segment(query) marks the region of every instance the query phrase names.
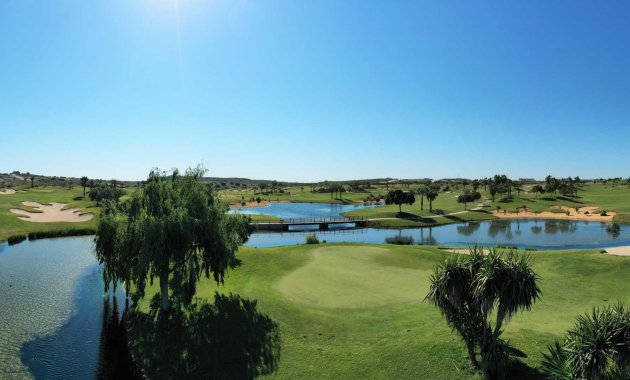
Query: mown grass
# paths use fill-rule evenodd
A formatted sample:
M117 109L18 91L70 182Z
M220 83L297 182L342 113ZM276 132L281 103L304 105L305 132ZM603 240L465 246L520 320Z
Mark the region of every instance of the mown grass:
M332 245L308 245L262 249L242 248L239 254L242 265L229 273L224 286L219 287L212 281L204 279L199 286L198 295L212 301L214 292L232 293L258 300L259 309L279 323L282 348L278 372L268 377L274 379L312 378L439 379L468 379L481 377L468 369L465 350L456 334L449 329L438 311L423 299L428 289L428 279L434 266L449 254L434 247L348 244ZM533 368L539 366L547 345L563 335L577 315L596 307L619 300L630 302L630 258L607 256L591 251L532 252L534 269L541 278L542 298L531 311L517 315L508 325L504 335L514 345L528 354L525 363ZM155 287L148 290L147 299L156 291ZM148 303L144 300L139 307L146 309ZM527 378L532 374L523 374L520 378Z
M260 222L267 222L265 221L272 222L277 222L281 219L277 217L272 215L264 214L242 214L248 216L253 220L251 221Z

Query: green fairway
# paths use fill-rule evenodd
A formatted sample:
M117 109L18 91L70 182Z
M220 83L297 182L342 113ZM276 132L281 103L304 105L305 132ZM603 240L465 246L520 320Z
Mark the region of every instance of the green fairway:
M503 200L499 194L495 197L495 202L491 202L491 195L486 191L480 188L484 205L481 210L464 212L464 207L456 201L457 195L461 194L461 189L448 193L442 192L433 203L433 208L438 209L447 214L456 214L442 217L431 214L428 210L428 203L425 199L424 210L421 212L418 197L413 205L402 205L402 214L398 214L398 206L393 205L353 211L342 214L346 216L360 216L372 219L384 219L370 222L375 227L410 227L434 225L465 221L494 219L490 212L498 208L513 212L518 208L525 206L535 212L550 211L552 206L582 207L589 206L597 207L601 210L613 211L619 213L613 218L616 222L630 224L630 187L625 185L595 184L589 183L581 185L578 198L565 197L558 194L548 194L536 195L528 192L532 185L524 186L524 190L518 194L514 192L512 199ZM468 210L474 208L475 204L468 204Z
M427 275L420 270L393 266L383 266L379 263L384 260L384 256L390 253L389 249L373 247L345 247L342 251L336 246L315 249L310 252L311 259L308 264L294 271L280 280L277 287L281 294L289 300L309 307L329 309L356 309L415 302L422 296L421 279Z
M457 335L449 330L437 309L423 300L428 288L428 279L434 265L448 255L434 247L377 245L341 244L340 245L298 246L262 249L242 248L239 254L242 265L229 273L224 286L217 287L212 280L204 280L200 285L198 295L212 300L215 290L224 293L234 292L246 297L258 300L260 309L280 324L282 352L278 371L269 377L275 379L316 378L399 378L466 379L479 377L468 369L465 350ZM504 336L516 347L529 354L525 362L533 368L539 365L547 346L567 330L576 316L598 306L619 300L630 302L630 257L605 256L592 251L533 252L533 268L541 277L542 298L531 311L517 315L508 325ZM148 303L144 300L140 307L146 308ZM147 294L157 290L157 284Z

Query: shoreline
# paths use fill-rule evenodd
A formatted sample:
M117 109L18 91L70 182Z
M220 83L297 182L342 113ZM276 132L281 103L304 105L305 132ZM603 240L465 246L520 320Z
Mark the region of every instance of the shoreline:
M251 208L266 207L274 203L291 203L290 201L286 200L275 200L269 201L265 200L261 200L261 202L251 201L245 201L245 205L242 205L242 202L229 203L229 208L231 209L242 209Z

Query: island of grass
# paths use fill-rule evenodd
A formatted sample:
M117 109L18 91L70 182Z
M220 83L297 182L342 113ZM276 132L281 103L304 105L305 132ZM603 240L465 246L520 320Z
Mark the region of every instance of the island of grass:
M203 280L199 286L197 296L213 301L215 292L224 294L233 293L258 301L258 309L271 317L280 325L281 351L278 371L267 378L276 379L313 378L397 378L476 379L482 377L469 369L465 348L456 333L452 332L434 306L425 300L433 267L448 255L456 255L433 247L354 244L326 244L257 249L242 247L238 256L242 261L241 266L231 271L224 286L218 286L211 280ZM607 256L594 251L539 251L532 254L534 271L541 277L542 298L530 312L518 314L507 327L504 336L514 346L526 353L525 365L513 377L525 379L535 377L548 345L564 335L576 316L588 312L593 308L621 301L630 303L630 257ZM158 290L157 285L147 290L147 296L139 306L146 312L151 294Z

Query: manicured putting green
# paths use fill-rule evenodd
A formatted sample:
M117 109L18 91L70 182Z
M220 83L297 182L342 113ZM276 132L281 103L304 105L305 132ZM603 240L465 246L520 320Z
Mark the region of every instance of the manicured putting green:
M429 273L419 270L385 265L382 257L392 253L386 248L355 246L337 247L322 247L310 251L311 258L306 264L282 278L277 285L277 289L290 301L313 308L338 309L346 309L369 308L388 305L420 302L423 296L422 287Z

